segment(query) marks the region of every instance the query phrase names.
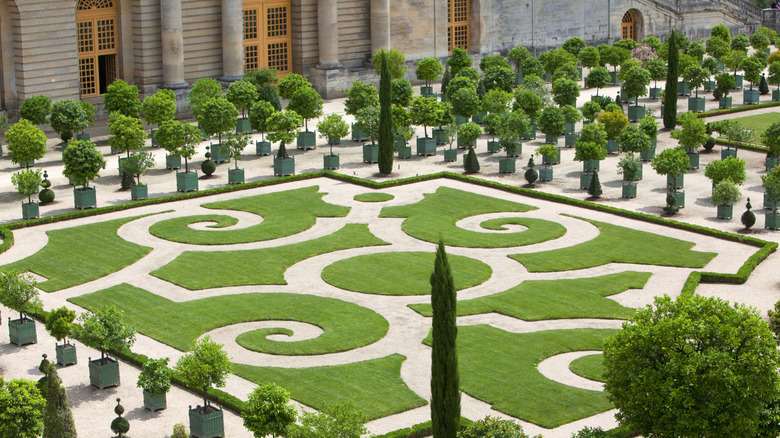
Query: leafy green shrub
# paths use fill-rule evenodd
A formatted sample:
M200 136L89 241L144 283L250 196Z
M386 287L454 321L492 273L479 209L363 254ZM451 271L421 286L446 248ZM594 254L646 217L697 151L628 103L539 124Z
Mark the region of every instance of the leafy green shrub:
M189 434L187 433L185 425L182 423L176 423L173 427L173 431L171 435L171 438L189 438Z
M120 398L116 398L117 406L113 409L117 416L111 423L111 429L116 435L117 433L117 438L121 438L129 431L130 427L129 422L126 418L122 417L122 415L125 411L123 406L120 403Z
M457 433L457 438L529 438L520 424L512 420L504 420L494 417L487 416L483 419L478 420L472 423ZM541 438L538 434L536 437Z
M716 206L731 205L741 198L741 193L735 183L728 179L725 179L716 184L711 199L711 203Z

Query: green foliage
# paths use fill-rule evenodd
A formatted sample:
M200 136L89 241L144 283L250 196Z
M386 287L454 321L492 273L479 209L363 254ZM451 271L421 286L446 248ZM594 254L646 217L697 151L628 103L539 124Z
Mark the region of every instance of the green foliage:
M185 425L182 423L176 423L173 427L173 433L171 434L171 438L189 438L189 433L187 433Z
M578 57L583 67L592 68L600 65L600 55L597 47L589 46L584 48L579 52Z
M457 438L530 438L523 430L522 426L513 420L504 420L494 417L487 416L483 419L478 420L472 423L467 427L457 433ZM540 434L534 438L542 438Z
M628 40L619 40L611 47L600 49L600 54L601 62L611 65L615 70L625 61L630 58L630 49L621 46L621 41L630 41Z
M724 179L717 183L714 188L711 199L711 203L716 206L727 205L732 205L741 198L742 194L736 184L729 179Z
M752 206L750 203L750 198L748 198L746 205L746 211L742 214L740 218L741 222L745 227L746 230L751 228L756 222L756 218L755 214L751 210Z
M668 54L667 70L665 91L663 101L664 108L663 115L663 124L666 129L674 129L677 123L677 87L679 72L679 53L677 41L680 35L677 31L672 31L667 40L669 49Z
M245 428L252 432L256 438L262 438L268 435L274 436L285 436L289 426L295 423L297 416L297 409L290 404L290 394L283 388L273 383L269 383L256 387L249 395L245 408L241 414Z
M258 87L258 101L265 101L269 103L273 106L276 111L281 111L281 104L278 93L275 87L269 84L265 84Z
M420 96L413 98L409 110L410 122L415 125L422 125L424 128L424 136L427 137L427 126L436 126L443 115L443 110L442 106L438 105L436 100L437 99Z
M736 74L736 72L742 69L742 65L746 57L745 53L741 51L733 50L723 57L722 62L724 63L725 67L731 70Z
M129 157L130 152L143 147L147 136L140 119L136 117L129 117L117 112L112 112L109 117L108 130L111 135L108 140L110 146L120 152L127 152Z
M711 37L717 37L728 43L730 42L731 36L729 28L722 24L718 24L713 27L710 32Z
M203 134L198 127L190 123L173 120L169 120L162 123L155 133L155 139L159 145L173 156L182 157L185 159L185 172L189 173L188 166L188 160L192 158L196 151L196 147L202 139Z
M175 117L176 109L175 96L169 89L160 89L153 95L146 97L141 104L140 109L144 117L148 124L154 124L158 125L167 120L171 120Z
M354 81L351 87L346 89L346 96L347 98L344 104L346 114L354 115L361 109L368 107L379 105L379 97L377 89L371 84L360 81Z
M598 198L603 194L601 184L599 178L599 171L594 171L587 190L588 194L594 198Z
M623 175L623 179L627 181L633 181L637 180L639 173L642 168L642 161L636 158L632 152L629 152L625 157L621 157L617 165L618 169L617 173L620 175Z
M753 85L758 83L760 80L760 73L764 67L760 61L754 57L747 57L742 61L741 67L744 71L745 75L744 74L745 79L751 83L751 90L753 89Z
M522 65L525 60L532 57L530 51L526 47L522 46L514 46L507 54L507 59L513 63L514 63L516 72L519 73Z
M575 145L575 153L574 160L577 161L602 160L606 157L607 153L606 149L603 146L590 141L582 141L580 138Z
M324 101L317 91L312 87L303 87L295 91L290 99L286 109L289 111L294 111L300 115L304 120L306 132L308 130L308 120L319 117L322 114Z
M392 80L391 85L392 90L391 95L391 101L393 105L399 105L406 108L411 102L414 92L413 88L408 80L404 78L400 78Z
M248 81L255 85L258 89L265 85L269 85L273 86L279 82L277 69L265 67L258 70L253 70L245 72L242 78L243 79Z
M92 312L85 312L79 315L78 319L82 326L76 326L75 332L83 344L101 351L101 358L105 358L105 353L109 350L119 351L128 349L134 344L136 333L134 328L125 324L123 317L124 312L112 304L96 309Z
M457 47L453 47L451 57L447 60L446 65L450 69L453 76L457 75L461 69L469 67L472 65L472 60L469 56L467 51L461 48Z
M561 49L554 49L547 52L541 53L538 58L542 65L545 73L551 74L559 67L570 63L576 66L577 58L573 55L565 50Z
M746 180L745 160L731 156L723 160L715 160L707 164L705 171L705 176L711 180L716 187L721 181L729 180L735 184L740 185Z
M472 89L476 92L476 82L465 76L457 76L453 78L447 88L446 93L447 100L450 100L455 93L461 89L465 88L468 89Z
M462 124L458 130L457 137L465 144L471 146L475 145L477 139L483 132L481 127L475 123L471 122Z
M571 63L567 63L555 69L552 75L551 79L553 84L557 79L564 78L569 79L575 82L579 82L579 72L577 68L576 64Z
M66 142L72 138L74 132L82 131L89 125L91 121L80 102L69 100L63 100L55 101L51 108L50 124L52 128L59 134L61 139Z
M780 202L780 167L775 167L770 173L761 176L762 181L762 185L764 188L767 199L771 201L773 206L772 209L773 213L777 213L777 203Z
M516 110L521 110L528 118L535 119L544 106L540 97L531 91L522 91L518 88L515 92L515 101L512 106Z
M139 90L135 85L131 85L121 79L115 79L110 85L108 85L106 91L103 95L103 99L105 106L105 110L110 113L117 112L129 117L134 117L138 118L141 106L141 102L139 98Z
M769 89L767 80L766 76L762 73L761 75L761 79L759 85L760 95L764 95L768 94L770 90Z
M73 326L73 322L76 317L76 313L65 306L55 309L50 312L45 324L46 330L58 341L67 341L67 337L70 336Z
M251 137L249 133L240 133L228 132L225 138L221 143L220 150L226 157L234 159L235 168L238 169L238 161L242 159L242 153L243 151L249 143Z
M607 135L603 124L597 123L591 123L583 126L580 136L577 141L592 142L603 149L606 146L607 140ZM575 152L576 150L576 144L575 146Z
M189 105L196 119L202 111L202 106L208 101L222 97L222 87L214 78L201 78L196 81L190 90L188 99L189 101Z
M196 116L200 130L207 136L218 135L221 143L221 136L225 133L235 130L236 119L238 116L238 111L235 106L222 96L218 98L212 99L203 102Z
M368 418L363 412L357 409L350 403L340 403L326 410L330 413L322 412L303 412L299 418L300 424L291 424L288 430L288 434L289 438L359 438L368 432L364 425Z
M72 413L69 406L67 393L57 372L57 368L47 359L44 353L43 358L38 370L44 373L44 377L38 381L38 387L46 401L46 405L44 413L43 438L76 438L76 431Z
M656 154L650 164L659 175L681 175L687 173L690 166L690 159L684 150L680 148L668 148Z
M649 115L647 115L641 119L640 118L639 125L640 129L652 140L657 139L658 128L658 124L654 117Z
M552 103L550 89L541 77L533 74L530 74L525 76L522 83L516 88L515 93L525 92L529 91L537 95L541 100L544 106Z
M234 82L229 86L226 92L225 97L228 101L234 105L236 109L240 110L243 118L247 112L257 100L258 91L256 86L248 80L243 79Z
M456 90L451 96L448 96L448 101L452 106L452 110L454 114L459 115L468 119L478 113L480 101L475 88L465 87ZM453 87L448 90L452 91Z
M585 40L579 37L573 37L568 39L567 39L561 47L564 51L565 50L574 56L577 57L582 50L588 46Z
M654 304L638 311L615 336L604 342L605 387L611 400L619 410L616 416L620 423L639 431L643 435L730 437L739 436L755 436L762 425L762 416L776 400L778 385L778 354L774 338L756 311L740 304L733 307L723 300L695 295L674 300L666 295L655 299ZM741 418L738 422L722 420L725 418Z
M386 53L380 53L383 59L382 66L380 70L379 117L379 126L378 130L379 144L379 148L378 167L381 174L387 175L392 172L393 163L394 141L394 133L392 113L392 87L391 80L390 61Z
M626 125L620 132L617 138L617 141L620 145L621 152L642 152L651 148L652 144L651 138L646 133L639 125Z
M486 93L481 100L480 107L481 111L487 113L498 113L507 110L509 102L513 100L513 96L511 93L498 89L493 89L486 92Z
M380 109L374 105L370 107L362 108L355 114L356 123L357 127L367 134L372 141L372 146L379 135Z
M0 436L4 438L36 438L44 432L44 413L46 402L34 382L23 379L13 379L7 382L0 375Z
M708 73L707 80L713 75L719 73L719 67L718 62L715 58L709 57L705 58L701 65Z
M11 178L12 184L16 187L20 197L28 197L28 202L32 202L30 198L33 194L37 193L42 180L41 175L41 170L39 169L31 170L33 169L25 169L25 170L12 174Z
M381 75L381 70L386 60L388 67L388 72L391 79L399 79L404 77L407 67L405 64L405 56L399 51L395 49L381 49L374 55L373 60L374 67L376 75Z
M702 43L698 41L693 41L695 42L691 42L686 50L686 54L692 57L699 63L701 63L703 59L703 55L706 53L706 49Z
M332 140L343 138L349 133L349 126L339 114L332 114L325 117L317 123L317 128L320 137L326 139L331 147L331 156L332 154Z
M474 148L469 148L464 165L464 169L465 173L469 174L478 173L480 169L480 166Z
M116 398L117 406L113 409L117 416L111 423L111 430L116 434L117 438L121 438L129 431L130 427L129 422L126 418L122 417L122 415L125 411L124 407L120 403L120 398Z
M733 89L735 85L735 81L734 76L728 73L724 72L715 76L716 84L716 88L724 97L728 96L729 92Z
M598 94L599 89L606 87L611 82L611 77L607 69L604 67L599 66L592 69L588 75L585 83L586 87L591 88L597 88L596 96Z
M41 125L47 123L47 118L51 111L51 100L48 96L36 95L25 98L22 102L19 109L19 115L20 119L25 119L36 125Z
M582 120L583 116L581 112L573 105L565 105L561 107L562 116L565 123L574 124Z
M20 311L20 319L24 319L24 314L40 312L42 309L42 303L39 297L39 293L36 287L37 283L30 274L25 275L10 271L0 272L0 303L12 309Z
M262 141L265 141L265 134L268 130L268 120L272 114L276 111L271 103L261 100L259 100L252 105L249 112L249 118L252 129L261 133L261 137Z
M186 383L203 389L204 407L208 404L207 390L212 387L225 387L227 375L231 370L232 365L222 345L215 342L207 335L196 342L194 349L179 358L175 366L175 370Z
M767 313L769 321L768 323L770 329L775 336L775 337L780 345L780 300L775 304L773 309L769 309Z
M279 82L278 89L279 96L284 99L291 99L295 92L302 88L306 88L311 87L311 85L306 78L296 73L289 73Z
M94 143L90 141L71 140L68 144L68 146L63 152L63 161L65 168L62 175L73 178L77 185L81 185L86 188L91 181L99 177L100 170L105 168L106 163L102 155L96 148Z
M511 92L514 86L515 75L511 68L507 67L491 67L485 74L483 81L481 82L487 91L495 89Z
M542 111L538 119L539 129L545 134L551 136L559 136L563 134L565 130L563 114L562 110L558 107L550 105L552 106L546 106ZM521 132L521 134L528 130L526 124L526 129Z
M684 112L679 118L682 129L671 133L672 137L677 139L680 145L689 152L695 152L698 148L706 143L709 137L706 132L706 123L692 112Z
M717 60L720 60L729 53L731 49L730 46L729 41L717 36L713 36L706 40L706 52L711 56Z
M267 137L271 142L280 142L280 147L289 144L295 140L298 134L300 125L302 121L301 116L294 111L288 110L283 111L278 111L274 113L268 118L267 125L270 132Z
M591 121L595 120L598 115L602 109L598 102L592 101L587 101L582 108L582 114L586 119Z
M425 86L430 86L431 82L436 80L443 74L443 68L441 63L437 58L431 57L433 58L426 58L418 61L416 68L416 79L425 81ZM469 61L468 66L472 65ZM452 72L453 75L458 72Z
M776 157L780 156L780 122L775 122L770 125L761 135L761 141L768 149L768 156Z
M511 68L510 65L504 57L500 55L488 55L483 57L480 61L479 66L480 70L484 73L493 68Z
M649 71L641 67L630 68L625 75L623 81L623 90L625 90L626 98L637 98L637 105L638 103L638 98L647 94L647 86L649 85L651 77Z
M735 37L731 39L730 45L732 50L741 52L746 53L748 46L751 43L745 34L740 34Z
M169 358L151 359L147 360L143 365L142 369L138 376L137 387L141 388L152 394L163 394L169 392L171 385L172 371L168 366Z
M553 99L558 106L570 105L574 106L580 94L580 87L578 83L573 80L565 78L555 79L553 83L552 88Z
M8 146L9 155L12 161L17 164L23 164L26 168L28 162L42 158L46 151L46 136L43 131L30 121L26 119L21 119L6 131L5 136Z
M619 136L621 132L629 123L626 115L621 111L606 111L598 115L598 123L602 124L609 140L615 140Z

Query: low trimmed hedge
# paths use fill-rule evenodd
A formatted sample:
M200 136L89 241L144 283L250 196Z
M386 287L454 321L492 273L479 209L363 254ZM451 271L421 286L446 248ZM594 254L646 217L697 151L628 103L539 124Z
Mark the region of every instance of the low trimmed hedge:
M374 435L373 438L421 438L433 435L431 420L415 425L409 428L405 428L390 432L383 435ZM465 417L461 417L460 422L460 429L462 430L472 424L473 422Z
M734 108L726 109L720 109L712 111L699 113L697 114L697 118L703 118L741 112L764 108L780 106L780 102L767 102L754 105L748 105Z

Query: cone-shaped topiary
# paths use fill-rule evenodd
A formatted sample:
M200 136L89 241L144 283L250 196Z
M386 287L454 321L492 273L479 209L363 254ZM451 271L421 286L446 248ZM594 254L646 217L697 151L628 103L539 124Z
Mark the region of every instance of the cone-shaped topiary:
M759 91L761 95L765 95L769 94L769 89L765 74L762 73L759 85Z
M121 438L128 432L130 427L129 423L127 419L122 417L122 415L124 412L124 407L120 403L120 398L116 398L117 404L113 411L117 414L117 418L114 419L111 424L111 430L116 433L117 438Z
M474 148L469 148L464 166L465 173L476 173L480 171L480 167Z
M752 206L750 202L750 198L747 198L746 211L742 214L741 219L741 223L746 227L744 228L749 229L756 223L756 218L755 214L751 210Z
M602 193L602 188L599 180L598 171L594 171L588 189L588 193L591 197L596 198L601 197Z
M68 401L67 393L58 375L56 367L51 362L47 360L47 355L43 353L43 359L38 369L46 375L38 381L38 386L42 394L46 400L46 407L44 413L44 425L43 438L75 438L77 435L73 418Z

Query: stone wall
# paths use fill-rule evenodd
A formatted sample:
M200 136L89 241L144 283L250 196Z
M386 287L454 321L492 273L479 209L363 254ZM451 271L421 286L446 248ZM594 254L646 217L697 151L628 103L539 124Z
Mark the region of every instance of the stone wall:
M318 46L317 0L291 0L292 51L292 71L308 77L309 69L317 63L319 55Z
M184 48L184 62L185 80L191 83L202 77L217 77L221 75L223 70L222 47L222 27L221 0L182 0L182 17Z
M163 80L160 15L160 0L134 0L132 10L133 57L134 65L134 81L140 88L143 95L152 94ZM120 51L125 50L121 46Z
M776 31L780 31L780 10L772 9L763 9L762 12L762 25Z

